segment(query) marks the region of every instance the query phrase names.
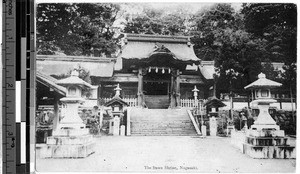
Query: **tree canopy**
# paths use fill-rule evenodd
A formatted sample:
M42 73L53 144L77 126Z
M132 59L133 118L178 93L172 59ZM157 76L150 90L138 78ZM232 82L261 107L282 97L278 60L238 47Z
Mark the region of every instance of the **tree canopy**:
M189 35L194 46L195 54L202 60L215 61L216 73L215 78L216 82L223 85L217 85L220 91L225 91L229 89L241 90L244 86L257 79L257 75L261 72L265 72L269 78L279 80L283 83L285 88L288 87L295 91L296 87L297 34L297 8L295 4L284 3L249 3L243 4L239 11L233 8L231 4L225 3L220 3L208 6L194 13L189 7L183 4L179 5L175 8L162 8L158 9L142 4L113 4L109 3L93 4L84 3L80 4L51 4L39 4L37 8L37 44L38 54L54 54L63 53L67 55L93 55L100 56L101 54L110 55L117 49L117 41L113 40L114 30L114 23L122 17L124 28L120 28L121 31L127 33L173 35ZM282 62L285 64L283 73L278 72L273 69L271 62ZM134 12L133 6L138 6L140 12Z
M116 47L113 40L111 39L113 35L113 31L111 27L116 18L118 12L120 8L118 4L93 4L83 3L81 4L52 3L38 4L37 9L37 54L52 54L63 53L67 55L77 55L104 54L109 55L115 51Z

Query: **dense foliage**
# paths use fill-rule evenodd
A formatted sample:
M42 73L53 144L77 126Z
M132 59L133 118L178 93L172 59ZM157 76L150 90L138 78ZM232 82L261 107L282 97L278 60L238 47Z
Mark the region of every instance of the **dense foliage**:
M116 18L119 9L119 5L113 4L92 4L84 3L80 4L49 3L45 4L38 4L37 9L37 54L54 54L63 53L67 55L85 55L98 54L96 55L104 54L109 55L115 51L116 47L112 39L113 31L111 27Z
M296 86L297 12L296 5L287 3L283 4L277 3L268 4L256 3L251 3L243 4L240 10L234 9L231 4L221 3L212 5L195 12L192 11L189 6L182 4L175 8L164 8L156 9L148 5L138 4L39 4L37 10L37 44L38 54L54 54L63 53L67 55L91 55L101 56L101 54L110 55L116 50L116 43L112 38L114 34L113 25L121 18L123 27L118 28L123 32L130 33L172 35L187 35L192 36L191 41L194 45L195 54L202 60L214 60L216 69L215 79L218 89L218 93L222 92L237 91L243 90L244 86L257 79L257 75L261 72L266 73L268 78L284 83L283 89L288 89L293 96L296 90ZM285 63L284 72L279 72L274 69L270 62L281 62Z

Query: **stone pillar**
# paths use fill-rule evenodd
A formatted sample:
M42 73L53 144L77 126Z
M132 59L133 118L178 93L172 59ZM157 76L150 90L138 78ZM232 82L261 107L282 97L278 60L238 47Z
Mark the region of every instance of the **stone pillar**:
M144 98L143 95L143 75L142 68L139 68L138 73L138 94L137 92L138 98L138 107L142 107L143 105L143 101L144 103L143 98Z
M217 134L217 121L215 117L216 116L212 116L211 118L210 116L210 136L216 136Z
M120 127L120 136L125 136L125 127L126 126L122 125Z
M109 133L108 134L112 135L113 133L114 121L112 117L109 121Z
M201 130L202 136L207 136L207 130L206 132L207 127L206 126L202 124L201 126Z
M113 126L114 124L113 129L113 135L115 136L119 136L120 134L120 118L117 116L115 116L113 120Z
M171 99L170 104L170 108L175 108L176 106L175 90L175 86L174 81L175 77L174 76L174 72L172 69L171 76L171 81L170 90L171 88L170 93L170 97Z
M176 70L176 91L175 89L176 95L176 107L181 107L180 96L180 71L178 70Z
M57 95L55 95L54 98L54 115L53 126L53 130L56 130L59 124L59 100Z

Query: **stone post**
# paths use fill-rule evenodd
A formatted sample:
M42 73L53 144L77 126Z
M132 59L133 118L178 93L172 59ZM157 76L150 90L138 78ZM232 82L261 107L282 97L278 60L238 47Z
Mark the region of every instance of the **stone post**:
M59 111L58 113L59 109L59 105L58 107L59 103L59 100L57 95L55 95L54 98L54 114L53 127L53 131L56 130L59 124Z
M211 116L213 117L210 117L210 136L216 136L217 134L217 121L215 116Z
M143 107L143 101L144 103L143 98L144 98L143 95L143 75L142 68L139 68L138 73L138 94L137 92L138 98L138 107Z
M176 106L176 102L175 104L176 100L175 102L176 99L174 95L175 94L175 90L174 87L175 89L174 84L174 73L172 69L171 78L171 82L170 89L171 87L170 93L170 97L171 99L170 104L170 108L175 108Z
M180 96L180 72L177 68L176 73L176 107L181 107Z
M115 116L113 120L113 126L114 124L113 129L113 135L115 136L119 136L120 134L119 135L120 131L120 118L117 116Z
M108 134L112 135L113 133L114 121L112 117L109 121L109 133Z

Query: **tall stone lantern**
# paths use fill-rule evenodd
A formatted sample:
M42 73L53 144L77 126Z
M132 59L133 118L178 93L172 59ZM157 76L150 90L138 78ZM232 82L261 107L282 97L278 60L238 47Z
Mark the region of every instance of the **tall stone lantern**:
M257 106L259 109L259 114L256 121L255 120L254 125L251 126L251 129L259 130L266 129L272 129L279 130L279 127L269 113L269 108L271 103L273 103L278 102L274 99L272 99L271 94L271 89L274 88L279 87L283 84L267 79L265 74L261 73L258 76L259 79L243 88L251 90L254 92L255 98L256 99L251 102L251 106L253 107Z
M265 74L261 73L258 76L259 79L245 87L245 89L251 89L255 95L255 99L251 103L252 106L257 106L259 109L259 114L257 119L251 127L246 133L245 141L243 144L243 152L253 158L295 158L296 154L295 147L288 144L288 137L285 136L284 130L280 130L280 128L268 112L270 104L276 102L271 96L271 89L281 86L283 84L267 79Z
M91 89L93 86L79 78L79 72L74 70L71 74L71 77L60 80L56 83L67 88L67 92L66 96L60 100L66 107L61 109L64 109L65 116L60 122L56 130L54 130L52 136L47 138L47 146L42 152L42 157L47 158L81 158L86 157L94 152L94 144L95 144L93 136L89 132L82 120L78 114L78 106L84 102L84 100L82 97L82 89Z
M84 88L89 89L93 87L92 85L79 78L79 72L75 70L72 72L70 77L58 81L57 84L63 86L67 88L67 92L66 97L60 99L61 102L66 105L65 111L65 117L61 120L59 125L58 128L57 133L59 133L59 130L63 129L67 129L69 128L74 129L81 130L80 133L88 133L88 129L85 129L85 125L82 120L78 114L78 106L84 102L84 100L82 97L82 92Z

